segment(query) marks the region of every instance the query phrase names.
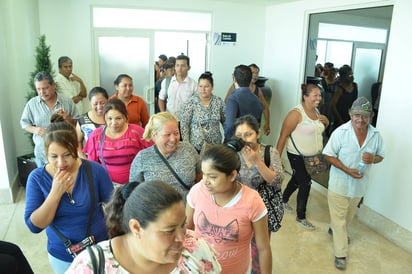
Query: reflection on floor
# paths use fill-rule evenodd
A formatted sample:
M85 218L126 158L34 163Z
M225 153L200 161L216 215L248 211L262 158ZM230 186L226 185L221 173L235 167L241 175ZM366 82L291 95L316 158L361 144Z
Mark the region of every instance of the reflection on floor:
M332 243L332 239L327 233L329 218L326 197L312 188L308 204L308 219L318 228L314 231L307 231L296 224L294 214L285 214L280 231L272 234L271 241L273 256L273 273L281 274L298 273L311 273L315 274L332 273L343 273L334 267ZM349 231L351 242L346 273L365 273L382 274L391 273L395 274L402 273L412 273L412 255L396 246L360 223L355 219ZM0 234L0 239L13 242L19 245L27 257L35 273L45 274L52 273L47 257L46 244L47 239L44 232L37 234L32 234L26 226L23 219L25 199L23 187L15 204L9 205L0 205L0 217L1 221ZM295 198L296 194L291 197L290 205L296 209Z

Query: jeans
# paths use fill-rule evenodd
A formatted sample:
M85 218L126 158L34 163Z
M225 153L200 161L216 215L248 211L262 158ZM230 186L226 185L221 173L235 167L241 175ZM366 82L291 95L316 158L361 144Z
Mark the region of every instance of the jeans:
M286 203L288 202L290 197L296 189L298 189L297 200L297 209L296 207L297 214L298 219L306 219L306 208L311 186L311 177L307 172L305 167L303 158L299 155L297 155L287 152L288 158L293 171L293 174L285 189L283 193L283 202Z
M71 262L67 262L56 258L50 254L48 254L49 261L52 268L55 274L64 274L70 266L71 264Z

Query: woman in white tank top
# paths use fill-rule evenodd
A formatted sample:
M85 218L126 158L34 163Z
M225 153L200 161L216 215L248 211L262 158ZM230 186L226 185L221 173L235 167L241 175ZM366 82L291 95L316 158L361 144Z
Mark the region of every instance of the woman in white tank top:
M311 177L306 171L303 159L296 150L289 137L292 136L296 146L302 154L307 156L316 154L322 151L323 147L323 132L329 124L327 117L320 114L317 108L321 100L321 95L320 88L313 84L302 84L302 102L291 110L287 115L283 123L279 139L277 145L277 149L280 155L281 155L285 146L290 164L293 170L293 174L283 194L283 199L285 210L291 213L293 210L288 203L290 197L297 188L298 190L297 199L296 222L306 229L310 230L314 230L315 226L306 219L306 207L310 191L311 183Z

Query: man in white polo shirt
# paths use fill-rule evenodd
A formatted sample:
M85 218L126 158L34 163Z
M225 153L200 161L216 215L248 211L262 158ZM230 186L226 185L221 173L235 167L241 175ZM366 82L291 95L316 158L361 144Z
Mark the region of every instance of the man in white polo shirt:
M168 85L164 79L161 85L161 89L159 95L159 105L160 111L167 111L173 114L179 119L182 107L187 100L197 92L197 82L188 76L188 72L190 69L190 61L188 56L183 55L179 55L176 59L175 68L175 75L171 79Z

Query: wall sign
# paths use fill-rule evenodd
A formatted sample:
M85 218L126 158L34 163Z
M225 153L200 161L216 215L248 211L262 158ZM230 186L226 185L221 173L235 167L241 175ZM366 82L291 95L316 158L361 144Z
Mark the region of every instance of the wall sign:
M237 34L238 33L230 33L222 32L221 35L221 41L224 42L230 42L234 43L236 42Z

